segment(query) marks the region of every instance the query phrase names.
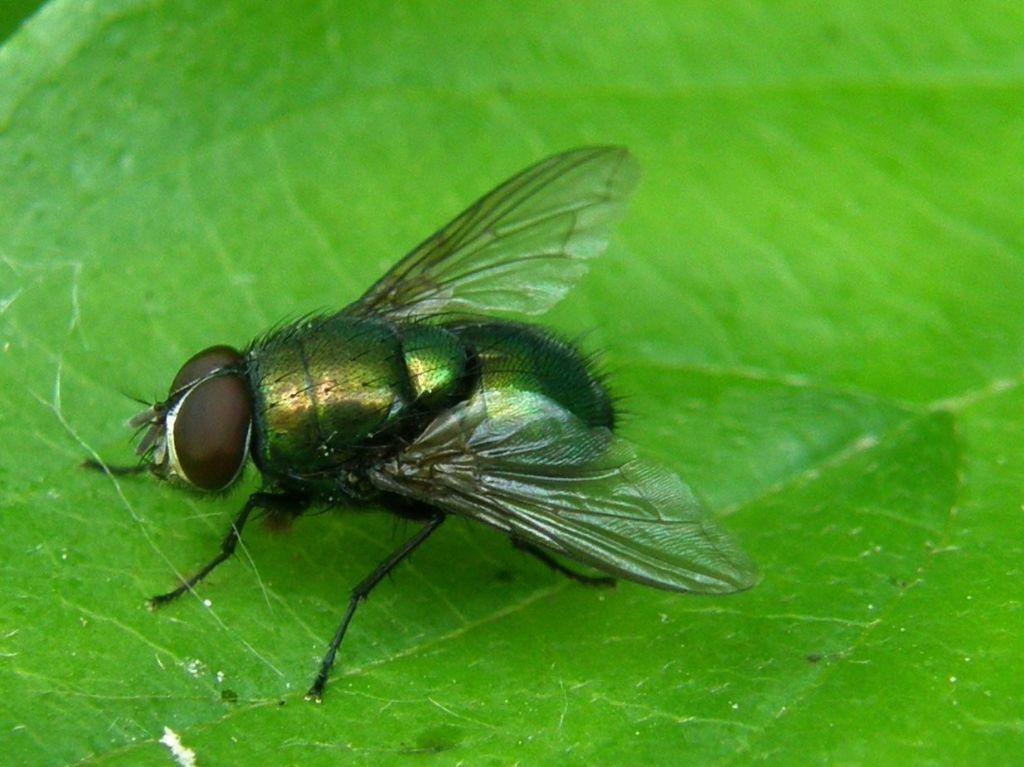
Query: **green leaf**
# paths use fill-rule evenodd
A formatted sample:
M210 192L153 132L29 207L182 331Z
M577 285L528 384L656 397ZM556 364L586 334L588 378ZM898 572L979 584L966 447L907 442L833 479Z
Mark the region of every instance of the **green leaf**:
M11 34L33 13L43 4L38 0L7 0L0 8L0 43Z
M1024 190L1024 11L1019 3L714 3L572 4L268 3L111 0L48 3L0 47L0 594L0 752L10 764L170 764L166 727L205 764L285 763L654 764L1016 764L1024 750L1024 678L1021 674L1024 432L1024 228L1019 209ZM360 608L321 707L301 700L350 590L408 531L383 514L341 512L303 517L286 537L252 526L242 555L220 568L192 597L152 614L143 601L212 555L255 476L230 497L194 498L145 477L114 479L78 469L83 456L132 461L126 418L163 390L190 353L217 342L243 344L278 320L351 301L410 246L508 175L558 149L594 142L630 145L646 175L612 247L549 321L604 355L625 410L624 434L678 471L725 520L765 575L758 588L732 597L684 597L624 583L610 593L567 583L483 528L449 523Z

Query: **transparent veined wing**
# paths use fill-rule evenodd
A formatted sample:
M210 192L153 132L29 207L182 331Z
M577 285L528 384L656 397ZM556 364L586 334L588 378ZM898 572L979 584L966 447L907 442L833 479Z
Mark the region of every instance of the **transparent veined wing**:
M565 555L613 575L665 589L706 593L727 593L751 587L758 579L755 566L673 472L638 457L632 445L603 428L591 428L553 401L533 392L486 390L436 418L422 434L391 461L372 471L370 480L381 489L412 497L454 513L484 522L515 537Z
M406 255L345 312L360 315L381 314L397 318L448 313L472 314L502 311L538 315L555 304L586 270L586 261L600 254L606 246L612 224L623 214L626 202L639 177L639 168L625 147L584 147L552 156L518 174L480 199Z

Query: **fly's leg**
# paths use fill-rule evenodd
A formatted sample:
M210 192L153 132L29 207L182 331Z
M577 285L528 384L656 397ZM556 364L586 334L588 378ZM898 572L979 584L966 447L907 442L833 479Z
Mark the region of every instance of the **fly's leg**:
M294 515L298 514L308 506L308 501L301 496L258 492L251 495L234 521L222 542L219 553L192 576L185 580L174 590L151 598L148 603L151 609L155 609L176 599L189 591L219 565L234 553L244 527L253 509L262 508L272 512L288 513Z
M422 543L443 523L445 516L438 513L433 516L410 538L394 551L384 560L362 581L352 590L347 609L338 627L323 659L318 673L305 699L317 702L321 702L324 687L337 652L359 603L368 596L373 589L394 567L409 555Z
M143 473L149 468L149 464L141 463L126 465L114 465L106 464L91 458L88 458L82 461L81 467L93 471L119 476L133 475Z
M551 569L577 582L590 586L604 588L613 587L616 583L616 579L609 576L591 576L580 573L562 564L542 549L530 543L512 537L512 542L515 547L532 555Z

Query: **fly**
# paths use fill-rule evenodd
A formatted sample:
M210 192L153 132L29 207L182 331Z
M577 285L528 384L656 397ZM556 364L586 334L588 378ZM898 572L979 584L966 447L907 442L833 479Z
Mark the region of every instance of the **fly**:
M311 316L269 332L241 350L218 344L191 357L174 377L167 396L129 421L146 430L138 446L139 465L112 469L90 460L89 467L130 474L147 469L161 478L200 491L222 492L236 482L250 459L262 475L262 489L250 495L227 532L217 555L174 589L149 600L154 608L178 599L234 553L245 524L256 510L286 521L313 507L376 506L422 524L355 588L306 698L320 701L334 659L356 609L379 582L454 513L498 529L549 566L577 580L599 585L621 578L671 591L724 594L748 588L757 581L756 568L674 472L639 456L632 445L615 434L615 409L604 383L577 349L540 326L494 318L494 312L540 315L561 299L606 245L612 224L620 217L640 174L636 163L624 147L588 147L557 154L530 167L487 194L403 258L354 303L336 313ZM565 566L552 555L562 556L605 573L590 577Z

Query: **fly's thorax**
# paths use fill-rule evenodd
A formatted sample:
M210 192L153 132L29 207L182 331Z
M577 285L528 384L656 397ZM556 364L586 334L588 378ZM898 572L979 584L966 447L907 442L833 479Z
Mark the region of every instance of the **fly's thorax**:
M391 323L381 320L340 315L309 319L281 329L258 341L248 352L249 373L255 397L254 459L263 471L283 477L309 476L341 465L359 454L359 448L386 430L406 412L414 399L405 369L399 336Z
M417 406L423 410L434 411L442 408L453 400L462 388L467 368L467 351L456 335L440 326L423 323L415 323L401 328L403 357L409 381Z
M585 357L574 347L541 328L527 324L491 321L487 322L453 324L448 327L473 353L479 372L479 387L490 390L514 390L542 394L567 409L589 426L614 427L614 413L611 399L600 378L591 369Z

